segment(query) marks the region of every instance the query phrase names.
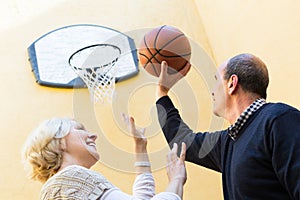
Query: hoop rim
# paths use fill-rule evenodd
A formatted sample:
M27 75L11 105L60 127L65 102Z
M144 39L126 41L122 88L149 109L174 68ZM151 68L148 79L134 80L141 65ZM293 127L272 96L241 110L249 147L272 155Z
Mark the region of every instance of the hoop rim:
M69 65L73 67L73 65L71 63L72 58L78 53L86 49L98 46L108 46L113 47L113 48L118 50L119 52L119 54L121 54L121 50L118 46L110 44L105 43L101 43L99 44L95 44L87 46L84 47L79 49L72 54L69 58L68 61ZM76 67L77 69L81 69L82 71L82 68ZM88 69L89 69L89 67L85 68Z

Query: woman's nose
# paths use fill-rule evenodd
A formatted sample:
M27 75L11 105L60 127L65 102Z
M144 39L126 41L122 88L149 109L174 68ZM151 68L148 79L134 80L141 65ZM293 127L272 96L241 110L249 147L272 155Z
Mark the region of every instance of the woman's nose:
M91 139L94 141L97 139L97 135L95 134L90 134L89 137Z

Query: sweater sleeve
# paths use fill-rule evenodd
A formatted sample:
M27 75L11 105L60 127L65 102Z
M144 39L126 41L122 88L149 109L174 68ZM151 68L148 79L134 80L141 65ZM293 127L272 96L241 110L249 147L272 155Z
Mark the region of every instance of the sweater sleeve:
M177 195L173 193L169 192L162 192L156 195L155 194L155 185L153 177L151 173L145 173L137 176L134 183L133 188L133 194L131 195L127 194L116 188L113 188L105 192L103 196L102 195L101 200L113 200L117 199L124 200L181 200L181 198Z
M101 200L113 200L117 199L124 200L150 200L155 194L155 185L153 177L151 173L145 173L138 175L135 180L133 187L133 194L131 195L125 193L118 189L114 188L107 190L101 198Z
M181 200L181 199L177 194L169 192L162 192L154 196L151 200Z
M296 110L290 110L275 119L272 124L269 140L270 147L272 158L272 163L276 174L279 180L283 186L288 192L292 199L300 199L300 149L300 112Z
M133 199L140 200L144 200L148 199L155 200L181 200L181 199L177 194L169 192L162 192L158 194L155 194L155 183L153 177L151 173L145 173L136 177L133 187Z
M154 179L151 173L144 173L139 175L138 175L135 180L133 187L133 195L134 199L151 199L155 194L155 184Z
M156 103L158 115L159 122L165 137L171 148L174 143L178 143L185 142L187 146L186 160L194 163L220 172L221 170L221 142L220 137L222 132L221 131L210 133L206 132L202 133L203 132L194 133L182 119L178 111L174 106L171 100L168 96L164 96L159 99Z

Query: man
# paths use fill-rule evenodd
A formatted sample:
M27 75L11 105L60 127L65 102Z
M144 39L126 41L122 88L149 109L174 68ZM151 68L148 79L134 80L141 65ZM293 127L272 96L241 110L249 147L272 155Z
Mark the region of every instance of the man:
M172 75L167 73L167 63L162 61L162 68L157 89L157 108L160 123L165 136L169 144L183 142L187 144L186 160L222 173L224 199L281 199L300 199L300 112L296 109L283 103L266 103L266 92L269 80L266 65L257 57L250 54L240 54L226 61L219 67L215 76L216 84L212 94L214 114L227 120L231 125L228 129L211 133L205 132L194 133L182 120L177 110L168 96L169 89L189 72L191 65L187 64L180 72Z

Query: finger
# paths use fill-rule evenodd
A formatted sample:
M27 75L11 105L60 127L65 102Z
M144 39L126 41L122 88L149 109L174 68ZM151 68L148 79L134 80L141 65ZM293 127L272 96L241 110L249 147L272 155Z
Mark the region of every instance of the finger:
M126 117L125 112L124 114L122 111L121 116L124 122L125 120L126 122Z
M128 125L129 125L129 119L128 115L124 114L126 113L121 113L123 121Z
M134 136L138 138L146 138L145 135L145 130L147 129L143 128L140 128L136 129L136 132Z
M183 141L182 143L180 157L180 161L183 162L185 161L186 155L186 145Z
M190 62L186 62L188 63L184 66L184 68L180 70L180 73L184 76L188 73L191 68L191 66Z
M162 61L161 66L161 70L160 77L164 77L167 73L168 66L166 61Z
M129 117L130 126L130 130L133 135L135 135L136 131L134 119L133 117Z
M173 147L169 153L167 155L167 160L168 164L172 163L174 160L175 159L178 157L176 156L177 148L178 148L176 142L175 144L174 142Z
M142 128L141 127L140 132L143 137L145 134L145 132L146 128Z
M177 153L178 147L177 143L175 143L174 142L173 147L171 150L173 153Z
M185 76L186 76L186 75L190 69L191 67L191 65L188 61L187 64L179 71L180 72L173 75L175 76L177 80L179 80Z
M173 161L177 160L177 156L178 146L176 142L175 144L174 142L173 147L171 151L171 157L172 161Z

